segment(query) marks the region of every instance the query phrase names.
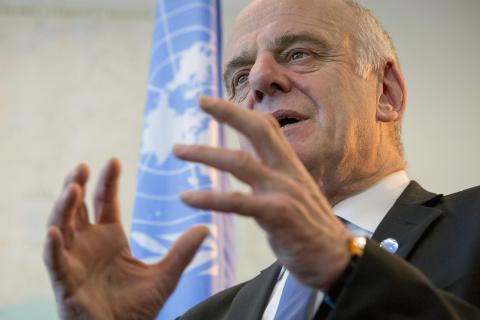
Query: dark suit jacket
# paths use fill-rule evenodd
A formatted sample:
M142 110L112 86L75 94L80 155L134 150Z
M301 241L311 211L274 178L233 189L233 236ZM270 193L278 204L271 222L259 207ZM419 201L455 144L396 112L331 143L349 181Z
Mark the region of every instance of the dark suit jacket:
M336 302L337 308L328 314L329 319L480 319L480 186L447 196L433 194L424 190L415 182L411 182L382 221L365 248L364 254L351 272L347 275ZM240 320L261 319L281 267L276 262L253 279L218 293L192 309L179 319L183 320L215 320L219 319ZM399 243L399 249L395 256L378 247L378 242L386 238L395 238Z

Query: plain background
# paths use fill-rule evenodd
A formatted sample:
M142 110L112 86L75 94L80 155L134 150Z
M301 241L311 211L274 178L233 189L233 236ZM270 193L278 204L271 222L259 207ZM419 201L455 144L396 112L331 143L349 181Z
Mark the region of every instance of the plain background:
M121 188L124 221L128 230L133 201L137 158L139 149L155 0L50 0L0 0L0 256L0 319L54 318L53 297L41 259L46 220L53 202L59 192L64 175L79 162L89 162L94 177L105 161L113 154L124 161ZM478 98L480 91L478 53L480 49L480 2L476 0L369 1L364 2L380 18L396 43L408 88L408 105L404 125L404 141L410 176L434 192L449 193L476 185L480 182L480 153L478 147L480 108ZM238 281L247 280L274 260L260 229L249 219L236 218ZM224 33L228 34L234 17L248 1L223 0ZM229 146L236 148L236 138L231 134ZM232 188L246 189L232 180Z

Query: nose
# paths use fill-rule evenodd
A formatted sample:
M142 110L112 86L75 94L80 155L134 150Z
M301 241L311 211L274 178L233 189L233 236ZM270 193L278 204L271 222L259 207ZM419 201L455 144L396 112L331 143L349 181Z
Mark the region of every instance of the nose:
M291 91L291 84L289 79L283 66L278 63L273 56L269 54L265 54L264 56L258 57L251 69L249 75L249 79L250 85L253 91L253 95L255 102L260 103L267 96L273 96L279 93L285 93Z

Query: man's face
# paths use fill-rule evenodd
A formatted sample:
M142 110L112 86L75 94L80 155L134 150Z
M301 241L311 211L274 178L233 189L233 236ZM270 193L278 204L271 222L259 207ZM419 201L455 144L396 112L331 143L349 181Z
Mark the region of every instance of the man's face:
M313 176L319 180L326 179L329 174L350 175L355 166L360 166L376 153L376 107L378 103L378 80L372 75L365 80L354 72L355 68L354 44L350 36L352 25L352 10L340 1L328 0L259 0L254 2L238 17L226 54L225 79L230 99L243 107L274 115L279 121L283 132L299 157Z

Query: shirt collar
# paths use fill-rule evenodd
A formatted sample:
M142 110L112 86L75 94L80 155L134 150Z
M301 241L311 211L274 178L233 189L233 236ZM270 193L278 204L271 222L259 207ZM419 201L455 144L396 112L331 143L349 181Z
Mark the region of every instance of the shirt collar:
M373 233L389 210L392 208L395 202L408 185L410 181L405 171L401 170L387 176L367 189L356 194L340 202L333 207L335 215L344 219L372 233Z

